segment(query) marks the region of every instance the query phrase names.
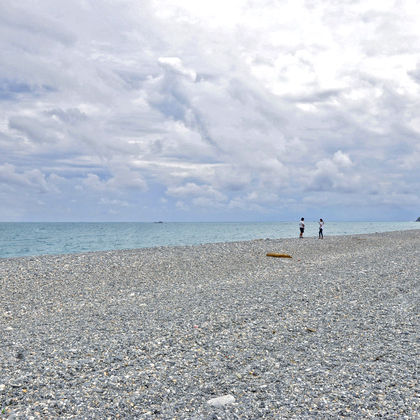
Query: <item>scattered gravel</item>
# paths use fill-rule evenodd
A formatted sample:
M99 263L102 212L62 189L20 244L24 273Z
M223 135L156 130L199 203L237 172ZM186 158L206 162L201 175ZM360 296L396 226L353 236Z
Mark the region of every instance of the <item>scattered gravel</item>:
M336 237L275 240L266 239L244 242L66 255L0 259L0 418L179 419L237 419L282 418L311 419L364 418L413 419L419 416L419 329L420 230ZM291 259L266 257L267 252L291 254Z

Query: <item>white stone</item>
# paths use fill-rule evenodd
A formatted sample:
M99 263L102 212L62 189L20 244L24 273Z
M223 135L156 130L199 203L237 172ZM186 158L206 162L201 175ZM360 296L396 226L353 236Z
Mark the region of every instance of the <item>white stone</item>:
M217 407L222 407L225 405L230 404L235 402L235 398L231 395L225 395L219 397L208 400L207 403L212 406Z

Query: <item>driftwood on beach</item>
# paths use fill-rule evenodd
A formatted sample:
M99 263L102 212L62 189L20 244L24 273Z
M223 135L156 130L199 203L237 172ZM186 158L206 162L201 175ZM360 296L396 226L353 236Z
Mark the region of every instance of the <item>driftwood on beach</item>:
M30 257L0 260L0 417L37 418L224 418L366 418L378 416L389 418L415 418L419 415L418 384L419 326L420 230L337 237L256 241L55 256ZM276 250L294 256L286 259L267 258L266 254Z

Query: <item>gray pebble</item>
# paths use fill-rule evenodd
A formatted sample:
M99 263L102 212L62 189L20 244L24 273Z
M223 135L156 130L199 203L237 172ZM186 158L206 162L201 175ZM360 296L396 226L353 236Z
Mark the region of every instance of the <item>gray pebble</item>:
M420 269L420 230L340 237L269 240L66 255L0 259L0 417L65 419L70 418L202 419L311 418L419 418L418 382ZM277 259L266 257L267 252L288 253L293 259ZM228 403L210 404L218 396L228 399Z

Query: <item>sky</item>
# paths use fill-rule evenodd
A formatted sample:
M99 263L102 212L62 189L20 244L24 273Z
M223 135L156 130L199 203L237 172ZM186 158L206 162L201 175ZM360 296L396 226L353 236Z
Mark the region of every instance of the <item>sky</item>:
M0 5L0 221L286 221L299 219L405 221L420 217L420 13L418 0L202 0L19 0L1 0Z

